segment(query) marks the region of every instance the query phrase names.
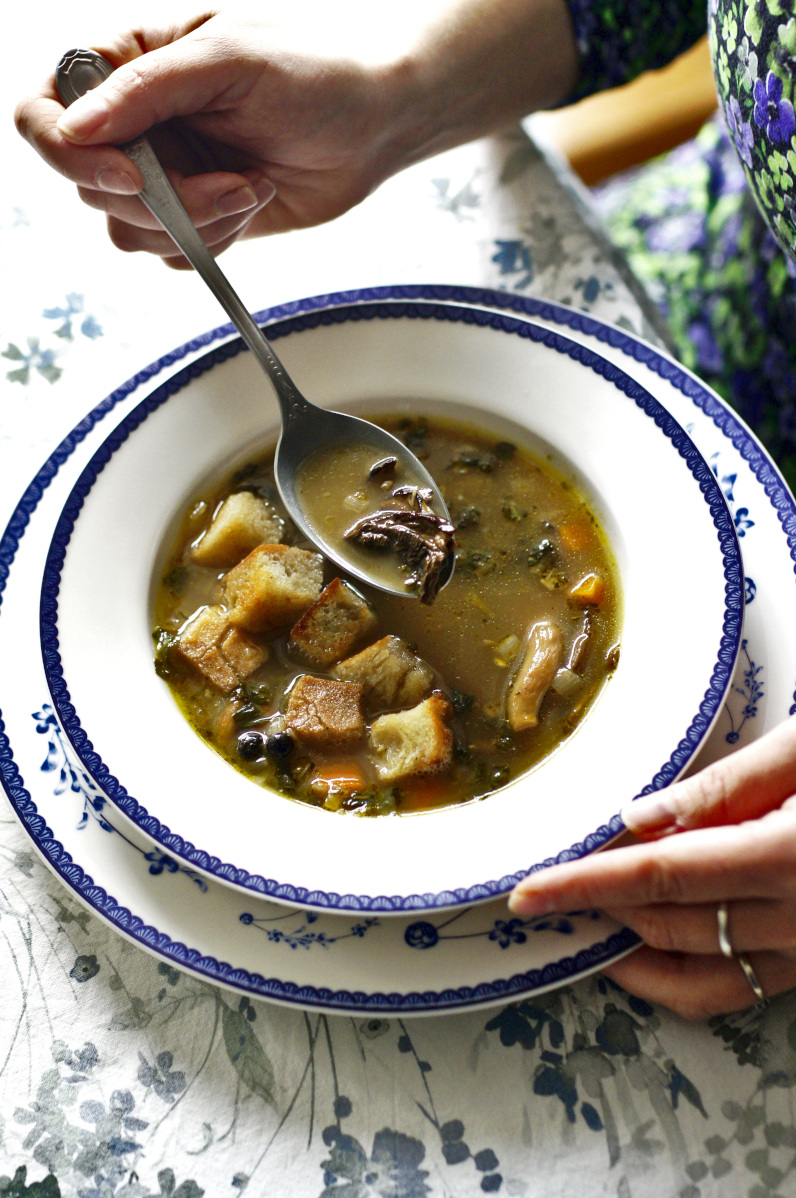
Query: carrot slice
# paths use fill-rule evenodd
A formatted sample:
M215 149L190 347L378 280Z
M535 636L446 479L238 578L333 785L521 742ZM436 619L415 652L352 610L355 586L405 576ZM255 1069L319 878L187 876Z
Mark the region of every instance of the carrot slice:
M569 551L573 552L585 549L593 542L593 528L588 521L581 519L571 519L561 524L559 528L559 536L563 546Z
M354 791L367 789L367 782L363 770L356 762L347 761L343 762L332 762L317 766L313 772L313 778L325 782L330 791L343 791L350 793Z
M572 601L579 606L583 607L590 606L599 606L605 598L606 589L604 580L597 574L589 573L570 589L569 595Z

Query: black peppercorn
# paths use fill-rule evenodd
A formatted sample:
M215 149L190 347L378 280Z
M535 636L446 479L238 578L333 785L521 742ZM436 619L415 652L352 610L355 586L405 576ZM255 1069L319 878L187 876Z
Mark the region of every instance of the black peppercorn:
M237 740L237 752L243 759L251 761L256 760L262 756L265 746L264 737L258 731L249 730L240 734Z
M279 732L268 737L265 743L265 748L266 752L271 759L275 761L281 761L287 758L293 752L294 746L294 741L292 736L286 732Z

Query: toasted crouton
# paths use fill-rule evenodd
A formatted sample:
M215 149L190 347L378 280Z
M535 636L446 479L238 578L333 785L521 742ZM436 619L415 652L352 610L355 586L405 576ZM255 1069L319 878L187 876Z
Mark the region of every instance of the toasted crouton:
M290 691L284 726L308 747L321 748L333 748L351 745L364 737L366 728L361 708L362 688L359 684L303 675L296 682Z
M376 616L371 606L351 586L336 577L324 590L317 601L308 609L290 631L289 645L315 666L327 666L338 661L348 652L355 642L376 624Z
M340 662L332 671L335 677L363 684L365 707L371 711L387 711L414 706L431 691L434 680L433 670L397 636L388 635L358 653Z
M214 687L223 693L229 693L245 678L249 676L268 659L269 650L239 629L231 627L227 613L217 605L200 610L181 631L171 653L205 677Z
M236 564L259 545L279 543L284 535L285 522L272 505L250 491L240 491L229 495L219 507L209 527L191 550L192 560L202 566L227 568Z
M439 772L448 768L452 760L453 736L447 722L452 716L452 706L440 692L435 691L425 700L409 710L385 714L374 721L369 734L370 746L377 758L377 773L381 782L391 782L403 777Z
M261 545L230 570L224 578L224 594L232 624L256 632L272 632L295 620L318 599L322 588L322 560L319 554L286 545Z

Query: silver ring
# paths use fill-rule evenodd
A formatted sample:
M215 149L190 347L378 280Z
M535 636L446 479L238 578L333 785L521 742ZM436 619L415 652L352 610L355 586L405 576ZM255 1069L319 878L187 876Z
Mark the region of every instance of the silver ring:
M742 953L738 953L736 958L744 973L746 978L756 997L755 1009L761 1010L767 1006L767 999L757 976L747 956Z
M719 947L722 954L725 958L732 959L734 955L729 936L729 928L728 905L726 901L721 901L718 906L717 911L718 937Z

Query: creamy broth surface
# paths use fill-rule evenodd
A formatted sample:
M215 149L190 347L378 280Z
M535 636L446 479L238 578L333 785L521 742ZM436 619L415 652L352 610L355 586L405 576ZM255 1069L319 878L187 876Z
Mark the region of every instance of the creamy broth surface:
M281 509L273 480L273 453L263 455L195 499L183 521L154 600L156 665L195 730L231 763L260 784L329 810L360 815L405 814L482 798L525 773L566 740L593 704L619 662L621 588L611 551L597 519L572 481L530 450L462 424L419 418L376 419L408 444L438 484L456 526L456 569L431 606L352 583L327 562L320 565ZM289 561L292 553L312 579L322 598L263 632L240 603L236 579L255 560ZM341 528L385 501L396 478L369 478L374 451L359 447L330 495L321 469L312 484L317 502L328 506ZM238 496L230 507L258 508L257 519L268 520L266 543L278 532L281 549L248 548L247 540L208 554L227 497ZM407 682L394 693L372 690L376 667L393 651L387 665L408 669ZM343 618L356 632L340 653L318 640L318 628L337 627ZM310 726L338 698L327 728ZM346 724L342 714L350 699L359 708ZM308 619L316 641L306 641Z

